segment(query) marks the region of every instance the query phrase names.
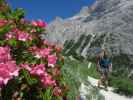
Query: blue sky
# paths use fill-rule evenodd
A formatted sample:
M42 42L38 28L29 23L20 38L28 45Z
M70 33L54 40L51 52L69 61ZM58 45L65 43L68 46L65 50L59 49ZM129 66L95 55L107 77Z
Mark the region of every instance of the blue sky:
M38 19L42 19L46 21L46 22L50 22L52 20L57 16L59 16L63 18L71 17L72 16L77 13L78 13L82 6L88 6L92 4L95 0L7 0L7 1L10 5L12 8L16 8L20 7L25 9L26 13L26 18L30 19L31 20Z

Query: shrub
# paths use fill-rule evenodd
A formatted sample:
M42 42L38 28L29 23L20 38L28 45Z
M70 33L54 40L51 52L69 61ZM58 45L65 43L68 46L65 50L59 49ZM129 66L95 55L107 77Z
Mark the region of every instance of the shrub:
M13 11L5 13L4 9L0 11L0 86L2 90L1 91L1 99L4 100L15 100L19 99L30 100L58 100L67 99L67 88L66 90L67 85L65 81L63 80L64 76L60 72L62 68L64 61L63 62L63 57L61 54L61 48L58 46L49 42L46 40L41 40L40 35L42 33L46 33L45 26L46 28L47 24L41 20L33 21L32 22L25 19L24 18L24 11L21 9L17 9ZM3 3L0 9L7 7L9 8L7 4L2 0L0 0Z

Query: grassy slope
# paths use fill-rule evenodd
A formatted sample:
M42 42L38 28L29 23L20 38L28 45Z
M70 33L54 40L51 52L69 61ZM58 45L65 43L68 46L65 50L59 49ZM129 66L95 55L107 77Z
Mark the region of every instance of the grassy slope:
M128 79L123 77L124 78L120 77L115 77L112 73L109 78L109 85L114 87L115 89L116 87L115 92L122 94L124 94L128 96L133 96L133 80ZM99 75L96 70L95 64L92 64L92 65L88 72L88 75L97 79L99 79L100 76Z
M68 73L67 77L71 77L72 78L71 80L76 83L74 83L72 84L71 82L72 86L74 85L73 89L74 88L76 91L77 87L79 87L81 81L85 81L86 80L88 75L97 79L99 79L99 77L100 77L98 72L96 71L96 67L94 63L92 65L90 69L88 71L88 61L82 61L82 62L77 60L73 60L73 61L68 58L64 61L66 61L65 64L66 62L64 69L65 67L65 71L69 72ZM128 79L125 77L117 77L112 73L110 76L109 81L109 85L115 88L115 92L129 96L133 96L133 80ZM70 81L69 78L68 81ZM75 85L76 84L78 85Z
M65 59L65 64L62 70L62 72L65 76L65 81L67 81L67 83L70 87L70 91L68 95L69 95L69 96L68 100L75 100L75 98L78 94L79 96L79 88L82 82L86 84L88 84L87 81L88 75L90 74L87 74L91 71L89 71L87 65L88 67L88 62L85 61L81 62L77 60L71 60L68 58ZM92 95L95 96L99 97L98 98L97 100L104 100L102 96L100 95L98 90L96 88L92 88L91 91L92 92L88 91L91 93L91 95L88 94L88 100L93 100L91 99L90 99Z

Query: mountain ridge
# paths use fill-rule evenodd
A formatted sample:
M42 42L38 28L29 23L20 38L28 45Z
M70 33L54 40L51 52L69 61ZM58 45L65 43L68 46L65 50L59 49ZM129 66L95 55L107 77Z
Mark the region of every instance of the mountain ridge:
M49 24L48 29L49 34L48 39L54 42L58 42L59 43L64 44L66 40L70 40L74 39L76 42L82 34L86 35L90 34L92 35L96 35L96 38L98 38L103 34L105 34L106 39L104 38L103 40L104 42L102 46L99 47L104 47L109 49L109 51L111 47L114 50L110 51L114 54L118 54L122 53L130 55L133 55L133 45L132 47L133 41L133 32L132 34L133 28L132 30L133 23L133 19L131 15L133 15L133 10L132 12L133 6L133 1L131 0L125 1L127 0L97 0L90 8L84 7L83 8L80 12L80 13L75 15L75 16L59 21L55 20ZM85 55L86 57L87 51L85 53L85 51L87 48L90 49L88 46L82 53L84 57ZM93 8L93 12L89 10ZM87 9L88 11L88 16L87 13ZM94 37L92 36L91 36L92 38Z

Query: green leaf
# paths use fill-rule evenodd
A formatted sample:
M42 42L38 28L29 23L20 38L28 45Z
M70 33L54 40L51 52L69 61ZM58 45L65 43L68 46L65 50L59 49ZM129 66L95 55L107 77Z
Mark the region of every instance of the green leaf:
M0 19L6 19L8 17L4 16L0 11Z
M48 88L44 91L42 91L42 94L41 92L43 100L52 100L52 88L50 87Z
M22 72L24 76L24 78L25 78L27 83L31 86L38 83L38 82L37 78L31 77L28 71L27 71L23 69Z
M0 46L5 44L5 41L4 40L0 40Z
M12 94L18 89L19 85L19 80L17 78L13 78L15 79L10 80L7 85L3 88L1 93L2 97L3 100L9 100L9 98L12 98Z
M6 33L11 29L11 25L7 24L9 25L5 25L4 27L0 28L0 35L2 35Z
M15 47L17 46L17 42L16 39L10 39L9 41L8 39L8 44Z
M22 18L24 17L25 13L23 9L22 8L18 8L13 12L12 13L10 17L12 19L16 19L14 20L18 21Z

